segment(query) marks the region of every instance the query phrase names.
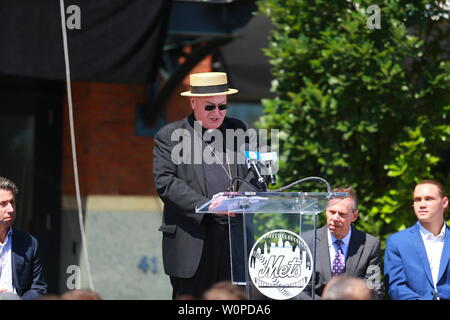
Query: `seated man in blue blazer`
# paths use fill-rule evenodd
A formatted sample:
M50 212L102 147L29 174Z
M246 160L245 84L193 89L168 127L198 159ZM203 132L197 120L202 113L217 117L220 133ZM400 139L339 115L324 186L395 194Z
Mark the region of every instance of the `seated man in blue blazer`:
M413 226L392 235L387 239L385 258L385 279L390 298L398 300L413 300L450 299L450 231L444 220L448 207L448 199L444 188L439 182L432 180L424 180L415 186L413 197L413 206L418 222Z
M47 285L43 278L43 270L38 248L38 243L36 239L30 235L13 228L16 212L16 204L15 200L18 193L18 189L12 181L4 177L0 177L0 292L10 292L18 295L23 299L35 299L47 292Z

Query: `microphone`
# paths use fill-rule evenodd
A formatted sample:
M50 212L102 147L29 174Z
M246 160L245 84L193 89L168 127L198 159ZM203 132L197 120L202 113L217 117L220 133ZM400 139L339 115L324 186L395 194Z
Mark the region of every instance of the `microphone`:
M265 165L268 170L269 175L270 179L270 184L275 186L276 182L276 176L274 173L273 168L273 164L277 159L277 153L275 152L267 152L263 153L260 153L261 162Z
M244 151L247 162L247 167L251 169L254 174L256 178L260 188L262 188L265 192L267 189L267 185L265 179L262 177L257 165L258 161L260 158L260 153L255 151Z

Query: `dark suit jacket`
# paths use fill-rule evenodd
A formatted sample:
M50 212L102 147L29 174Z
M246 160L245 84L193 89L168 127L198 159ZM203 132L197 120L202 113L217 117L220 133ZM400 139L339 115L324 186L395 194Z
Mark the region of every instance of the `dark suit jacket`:
M14 228L12 235L12 270L13 284L19 296L23 299L35 299L42 295L47 293L47 285L45 281L44 282L42 261L39 252L38 241L32 236L26 233L20 231Z
M182 120L171 123L159 130L155 137L155 147L153 153L153 173L157 191L164 204L163 222L159 229L163 234L163 262L165 271L169 276L183 278L191 278L194 274L198 267L202 253L206 227L203 221L204 214L195 213L196 206L208 202L205 179L202 164L174 164L171 158L171 153L174 147L181 142L171 140L171 133L177 129L184 129L184 134L187 139L194 137L194 119L193 114ZM247 127L242 121L232 118L225 118L223 123L224 129L242 129L246 131ZM231 165L232 177L251 178L245 165L236 165Z
M411 227L391 235L387 240L385 258L385 280L390 298L397 300L429 300L433 299L435 290L425 247L420 232L419 224L416 224ZM450 299L450 229L447 225L445 233L444 246L442 252L438 276L437 287L438 294L441 299Z
M351 235L346 260L345 275L357 277L367 280L373 285L375 285L374 291L375 291L377 298L381 299L384 295L384 286L381 280L381 267L380 263L381 259L380 244L379 240L371 235L360 231L352 226ZM320 299L324 288L326 284L332 277L328 242L327 227L326 225L317 230L316 255L316 275L315 279L316 283L315 289L316 299ZM312 252L312 233L310 232L304 234L305 239Z

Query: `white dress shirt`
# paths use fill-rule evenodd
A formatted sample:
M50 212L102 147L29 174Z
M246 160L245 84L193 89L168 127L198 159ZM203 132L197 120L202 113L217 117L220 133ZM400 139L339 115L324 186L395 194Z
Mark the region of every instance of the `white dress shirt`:
M12 240L12 228L10 228L5 238L4 243L0 243L0 289L7 290L5 291L16 293L16 292L13 286L12 279L12 244L11 246Z
M439 271L441 257L444 244L445 234L446 228L446 224L444 223L440 233L436 237L429 231L422 226L419 221L420 232L423 240L427 255L431 271L433 283L435 288L437 283Z
M338 239L334 237L329 230L330 229L327 229L328 237L328 241L330 260L330 265L333 266L333 262L338 248L336 244L333 242ZM342 239L343 243L341 246L345 259L347 258L349 243L351 235L351 227L347 235Z

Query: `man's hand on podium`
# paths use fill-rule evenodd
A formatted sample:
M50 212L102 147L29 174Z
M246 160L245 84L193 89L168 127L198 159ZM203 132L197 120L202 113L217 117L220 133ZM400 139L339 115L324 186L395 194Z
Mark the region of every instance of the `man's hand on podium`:
M235 215L234 213L226 211L215 211L215 207L216 209L224 200L228 199L227 197L220 195L215 195L214 197L213 195L213 200L209 207L210 214L214 219L216 221L222 224L227 223L228 223L228 215L234 217Z

